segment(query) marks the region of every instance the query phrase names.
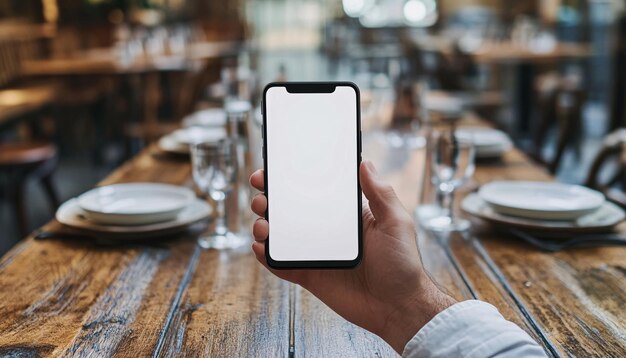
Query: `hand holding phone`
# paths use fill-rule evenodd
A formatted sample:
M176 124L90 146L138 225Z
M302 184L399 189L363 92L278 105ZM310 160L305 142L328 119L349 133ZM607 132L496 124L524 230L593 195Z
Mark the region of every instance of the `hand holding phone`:
M371 163L365 161L360 167L360 184L368 202L363 208L363 259L361 265L352 270L275 270L268 266L265 254L265 249L272 224L260 217L253 226L254 241L252 248L258 261L279 277L304 287L344 318L380 336L399 353L410 338L427 322L439 312L456 302L437 288L423 269L416 242L416 234L412 218L404 208L391 187L380 179ZM259 193L251 201L252 210L263 218L267 209L267 199L263 193ZM259 170L250 177L251 185L262 192L265 188L263 171ZM302 186L302 191L310 188ZM324 222L317 222L320 227Z

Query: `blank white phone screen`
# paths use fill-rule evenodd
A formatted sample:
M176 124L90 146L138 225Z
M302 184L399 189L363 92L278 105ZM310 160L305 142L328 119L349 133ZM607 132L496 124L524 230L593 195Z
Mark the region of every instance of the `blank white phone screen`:
M276 261L351 261L358 257L358 229L357 158L357 95L354 89L348 86L336 86L334 93L289 93L285 87L270 87L266 93L266 133L268 182L269 248L270 257Z

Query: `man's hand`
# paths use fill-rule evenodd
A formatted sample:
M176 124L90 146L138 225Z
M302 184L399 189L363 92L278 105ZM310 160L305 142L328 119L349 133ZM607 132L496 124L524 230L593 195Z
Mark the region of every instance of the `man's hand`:
M252 248L258 260L278 277L300 285L309 291L344 318L380 336L399 353L416 332L438 313L455 303L453 299L439 290L427 275L423 268L416 243L416 234L412 218L403 207L391 186L381 181L372 163L366 161L361 164L360 179L362 190L369 202L363 208L364 253L362 262L356 269L338 270L272 270L267 265L265 255L265 243L270 231L269 223L263 218L258 218L253 227L254 242ZM261 192L252 199L251 207L256 214L263 217L267 208L267 199ZM262 170L257 170L250 178L251 185L259 190L264 191L264 178Z

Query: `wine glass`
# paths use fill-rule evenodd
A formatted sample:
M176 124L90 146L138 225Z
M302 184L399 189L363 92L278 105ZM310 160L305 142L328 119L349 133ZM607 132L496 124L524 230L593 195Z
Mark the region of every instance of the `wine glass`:
M217 142L203 142L191 144L192 173L194 181L198 188L211 197L216 203L216 222L214 232L199 238L198 243L202 248L227 249L237 248L245 244L247 240L228 229L227 222L227 214L225 208L225 202L228 196L236 189L238 174L237 145L233 139L224 139Z
M229 102L234 101L246 101L250 102L255 82L253 71L245 65L234 65L225 65L221 71L221 82L224 92L224 103L227 107Z
M436 231L463 231L469 228L470 224L468 220L461 219L454 216L453 209L453 195L456 189L463 185L470 179L474 172L475 166L474 162L475 150L471 142L467 141L459 141L454 135L454 131L440 133L434 133L431 151L431 161L432 183L436 186L438 194L442 196L442 209L440 214L427 219L424 225L429 229Z

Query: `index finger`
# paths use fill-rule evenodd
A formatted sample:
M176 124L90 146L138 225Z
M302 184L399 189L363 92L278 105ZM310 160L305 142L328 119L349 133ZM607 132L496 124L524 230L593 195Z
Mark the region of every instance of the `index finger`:
M250 183L253 187L257 189L257 190L264 191L264 170L260 169L256 171L250 176Z

